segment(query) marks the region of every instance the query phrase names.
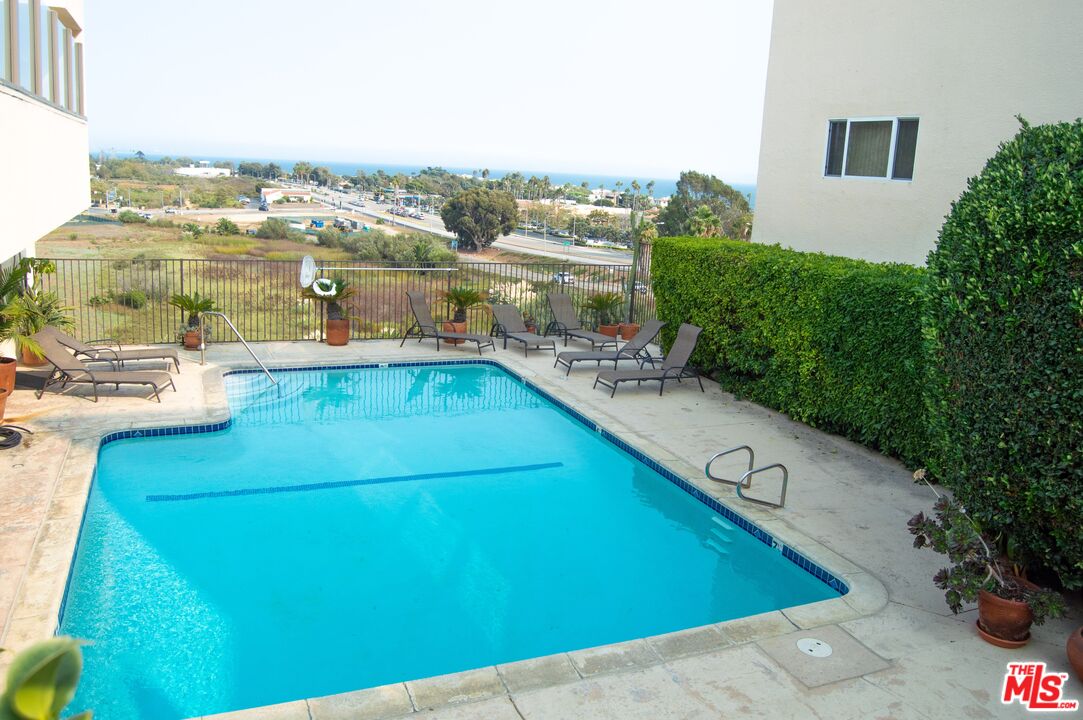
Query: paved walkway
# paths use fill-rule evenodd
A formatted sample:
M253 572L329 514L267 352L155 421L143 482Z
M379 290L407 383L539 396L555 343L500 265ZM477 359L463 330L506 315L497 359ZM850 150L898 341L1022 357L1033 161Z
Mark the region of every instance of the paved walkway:
M1034 628L1032 643L1020 651L1000 650L981 641L974 632L974 610L953 617L929 579L941 564L933 553L914 550L905 523L914 512L931 507L933 496L898 463L837 437L822 433L752 404L738 401L708 381L706 394L687 384L672 386L660 399L652 388L621 387L615 398L591 387L594 372L582 367L566 380L547 357L502 350L486 357L496 358L689 478L702 476L702 461L719 449L746 442L755 446L758 460L784 462L792 472L786 509L771 512L741 504L727 488L714 488L719 497L779 535L794 534L822 544L818 557L832 569L868 576L867 606L838 618L812 609L769 614L748 623L700 629L697 633L575 653L443 679L420 680L332 698L304 700L229 717L314 719L391 717L410 714L419 718L717 718L721 717L924 718L1024 717L1024 709L998 702L1006 662L1042 659L1059 671L1068 671L1063 648L1070 629L1083 623L1078 606L1073 617ZM183 364L176 395L167 391L160 406L127 389L92 404L80 390L35 401L30 390L18 390L8 405L7 421L29 426L37 432L23 447L0 453L0 645L16 649L52 631L100 434L113 429L205 421L221 408L220 367L250 365L239 345L213 345L207 357L216 364L201 368L194 353ZM401 349L391 342L356 342L343 349L312 343L267 343L254 346L268 365L386 361L436 357L430 342ZM837 648L832 660L818 663L793 652L795 638L812 634ZM473 351L445 349L438 358L477 358ZM1073 678L1066 696L1083 700L1083 686ZM887 588L878 602L873 589Z

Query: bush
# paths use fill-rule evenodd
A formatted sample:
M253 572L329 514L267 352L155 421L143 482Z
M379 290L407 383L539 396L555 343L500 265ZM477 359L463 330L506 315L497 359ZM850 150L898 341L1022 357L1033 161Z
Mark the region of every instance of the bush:
M146 306L148 301L147 294L141 290L134 289L113 294L113 299L117 304L134 309L141 309Z
M121 222L126 224L143 223L147 222L145 218L130 210L123 210L118 214L117 219Z
M238 235L240 232L238 225L228 218L224 217L219 219L214 227L214 232L219 235Z
M667 323L662 335L668 346L682 321L704 327L692 362L718 379L723 387L815 427L836 432L914 464L924 461L928 443L922 389L924 370L920 325L922 270L908 266L879 264L729 240L689 238L662 238L653 245L652 276L659 318Z
M286 239L289 233L289 227L286 221L276 218L270 218L261 223L256 232L256 236L265 239Z
M933 453L929 467L991 534L1001 534L1015 558L1054 570L1067 588L1083 587L1083 337L1083 122L1022 128L1016 137L1004 144L954 204L928 262L930 277L924 325L931 347L929 399Z

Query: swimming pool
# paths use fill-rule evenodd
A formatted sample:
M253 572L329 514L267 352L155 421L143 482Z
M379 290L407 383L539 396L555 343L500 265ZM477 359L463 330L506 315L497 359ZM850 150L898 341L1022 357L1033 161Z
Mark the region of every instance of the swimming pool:
M225 378L232 419L225 427L118 433L105 438L88 504L61 621L61 632L86 639L85 675L73 708L93 708L102 720L133 717L180 718L345 691L643 637L839 596L846 587L817 567L815 575L783 557L771 538L603 431L489 361L279 372L281 392L275 392L260 374L236 373Z

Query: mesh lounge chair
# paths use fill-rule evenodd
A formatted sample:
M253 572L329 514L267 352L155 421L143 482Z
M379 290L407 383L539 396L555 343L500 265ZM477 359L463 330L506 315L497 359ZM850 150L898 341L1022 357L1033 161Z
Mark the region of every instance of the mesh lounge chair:
M590 341L593 350L611 345L616 351L618 344L616 338L599 333L583 329L571 299L566 293L549 293L547 297L554 318L545 329L544 335L554 334L564 337L564 343L567 347L569 336Z
M603 386L612 388L611 397L615 395L616 387L620 382L635 381L639 384L645 381L660 381L659 395L661 396L665 381L672 379L679 380L684 377L696 377L702 393L704 390L698 372L687 364L694 349L702 328L688 324L681 324L676 340L664 360L661 369L644 369L641 364L640 369L618 370L604 370L599 372L594 383L595 388L600 382Z
M494 332L503 337L505 350L509 338L522 343L524 348L524 356L528 355L529 348L533 347L538 349L548 347L556 354L555 340L528 332L524 321L520 313L512 304L493 304L492 309L494 320Z
M179 373L179 356L177 350L173 348L153 348L124 350L119 347L115 350L109 347L97 347L80 341L56 328L47 327L40 332L52 337L60 344L73 351L76 358L85 357L84 362L110 362L115 369L127 361L155 359L167 361L171 361Z
M573 363L580 361L595 361L599 363L612 361L615 370L619 361L623 359L635 360L641 363L648 362L654 367L654 358L646 351L646 347L662 328L664 323L655 319L645 322L635 337L618 350L612 351L565 351L558 354L553 366L562 365L567 367L566 375L570 374Z
M118 390L121 384L145 385L152 387L156 399L161 402L159 391L167 386L176 391L171 374L167 371L124 371L108 370L98 371L92 370L74 356L51 335L39 332L32 337L41 347L46 360L53 365L53 371L37 394L39 400L49 387L58 384L62 390L68 383L85 383L94 385L94 402L98 401L98 385L115 385Z
M423 292L417 291L407 291L410 306L416 322L405 333L399 347L404 345L406 338L417 337L419 342L426 338L435 338L438 352L440 348L440 340L455 340L476 343L479 355L481 355L483 346L491 347L495 352L495 346L492 337L486 335L467 333L446 332L439 329L432 317L430 309Z

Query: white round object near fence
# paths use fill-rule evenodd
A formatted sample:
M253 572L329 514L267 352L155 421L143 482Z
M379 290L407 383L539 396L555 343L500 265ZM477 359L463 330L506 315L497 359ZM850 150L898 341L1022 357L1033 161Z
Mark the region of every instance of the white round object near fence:
M306 288L312 285L316 274L316 266L312 256L305 255L302 260L299 279L301 286Z

